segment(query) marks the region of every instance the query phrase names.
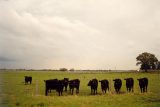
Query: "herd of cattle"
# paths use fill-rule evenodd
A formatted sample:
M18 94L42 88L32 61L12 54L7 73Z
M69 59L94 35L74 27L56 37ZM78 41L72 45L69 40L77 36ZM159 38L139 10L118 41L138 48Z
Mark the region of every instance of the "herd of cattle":
M45 95L47 96L51 91L52 90L56 90L58 92L59 96L62 95L63 91L63 90L67 91L67 87L69 86L70 93L73 94L75 88L76 90L77 95L79 93L80 81L81 80L77 79L69 80L69 78L65 78L62 80L54 79L44 80L45 84ZM139 85L141 92L141 93L146 92L147 92L148 82L148 78L145 77L145 78L136 79L139 81ZM91 95L95 95L97 94L98 80L97 79L93 79L88 82L88 86L92 87L91 88ZM132 92L130 91L134 92L134 79L132 78L128 78L124 79L126 82L126 86L127 92ZM107 92L105 91L109 91L109 81L106 79L98 81L102 84L101 85L101 89L103 94ZM120 93L120 91L122 84L122 80L120 79L115 79L113 80L114 82L114 86L116 93ZM32 83L32 77L30 76L25 76L25 84Z

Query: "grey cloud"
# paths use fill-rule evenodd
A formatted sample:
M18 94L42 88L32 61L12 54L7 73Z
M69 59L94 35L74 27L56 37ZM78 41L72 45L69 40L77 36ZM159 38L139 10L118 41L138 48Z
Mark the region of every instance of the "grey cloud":
M12 62L17 60L10 58L9 58L2 56L0 56L0 62Z
M17 67L24 68L22 67L33 68L58 68L64 66L64 67L87 68L95 69L99 68L110 69L117 67L117 69L131 69L129 68L138 69L135 65L135 56L144 51L149 51L156 54L159 54L160 50L158 50L159 42L159 30L160 26L159 1L157 0L152 1L148 0L133 0L129 1L123 0L103 0L99 1L81 0L76 1L74 0L65 1L65 0L60 1L54 0L48 0L44 2L43 0L10 0L10 1L0 3L0 10L0 56L4 57L7 56L9 62L9 59L15 59L15 62L8 63L6 62L2 64L7 67Z

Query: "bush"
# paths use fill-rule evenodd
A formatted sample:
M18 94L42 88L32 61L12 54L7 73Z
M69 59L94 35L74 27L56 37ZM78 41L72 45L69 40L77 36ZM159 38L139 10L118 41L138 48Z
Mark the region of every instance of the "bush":
M68 71L68 69L66 68L60 68L60 71Z

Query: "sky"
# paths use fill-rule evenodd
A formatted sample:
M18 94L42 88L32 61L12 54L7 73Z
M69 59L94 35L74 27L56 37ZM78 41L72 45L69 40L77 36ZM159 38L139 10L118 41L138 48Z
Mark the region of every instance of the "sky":
M154 54L160 61L160 0L0 0L0 68L12 68L16 69L20 68L29 69L57 69L65 67L69 69L73 68L76 69L112 69L127 70L136 69L140 68L136 64L136 57L143 52L148 52Z

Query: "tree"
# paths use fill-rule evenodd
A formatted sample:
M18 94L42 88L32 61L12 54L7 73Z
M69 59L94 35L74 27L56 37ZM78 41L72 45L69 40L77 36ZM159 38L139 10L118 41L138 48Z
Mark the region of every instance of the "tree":
M138 55L136 59L137 60L137 64L135 65L141 65L140 69L143 70L145 70L147 72L148 69L156 69L156 64L158 61L158 59L154 56L156 55L146 52L143 53Z
M160 70L160 61L158 61L157 64L157 70Z
M74 70L75 72L74 68L71 68L69 71L73 72Z
M68 69L66 68L60 68L60 71L68 71Z

